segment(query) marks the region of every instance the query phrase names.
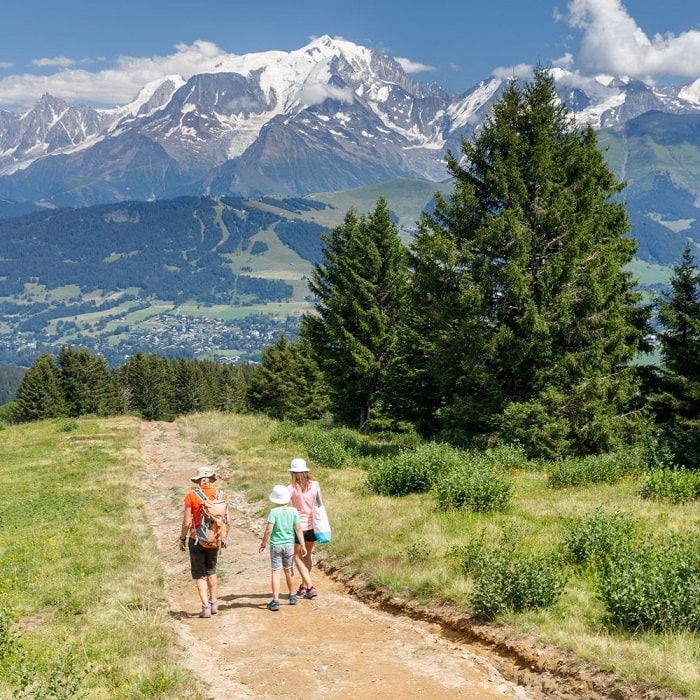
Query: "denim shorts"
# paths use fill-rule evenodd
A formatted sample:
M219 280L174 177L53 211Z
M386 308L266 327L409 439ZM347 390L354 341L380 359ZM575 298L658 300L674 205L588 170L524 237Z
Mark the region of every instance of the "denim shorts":
M286 569L290 569L293 567L294 559L294 546L293 544L286 545L278 545L270 547L270 552L271 570L278 570L282 568Z

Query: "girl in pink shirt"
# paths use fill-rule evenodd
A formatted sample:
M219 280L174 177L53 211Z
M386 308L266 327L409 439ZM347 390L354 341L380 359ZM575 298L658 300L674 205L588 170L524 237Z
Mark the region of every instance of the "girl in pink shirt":
M312 560L312 549L316 539L313 528L313 516L314 506L319 488L318 481L314 480L305 460L301 458L296 458L291 461L289 472L291 479L289 488L292 504L298 511L304 540L307 550L303 556L301 545L296 539L295 544L295 563L302 580L297 595L306 598L313 598L318 594L311 580Z

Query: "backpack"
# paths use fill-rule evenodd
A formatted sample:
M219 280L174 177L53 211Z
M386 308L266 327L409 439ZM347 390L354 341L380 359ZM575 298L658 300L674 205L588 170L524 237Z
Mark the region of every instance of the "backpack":
M199 543L203 548L216 549L227 547L228 527L228 502L224 499L222 490L217 492L214 500L210 500L199 487L192 489L202 502L200 525L195 530L195 544Z

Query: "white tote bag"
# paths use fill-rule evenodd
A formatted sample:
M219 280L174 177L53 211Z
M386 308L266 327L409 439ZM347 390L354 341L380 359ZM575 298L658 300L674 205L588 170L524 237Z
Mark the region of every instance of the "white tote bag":
M326 509L322 501L320 488L319 484L317 491L313 515L313 528L317 543L323 544L331 542L331 528Z

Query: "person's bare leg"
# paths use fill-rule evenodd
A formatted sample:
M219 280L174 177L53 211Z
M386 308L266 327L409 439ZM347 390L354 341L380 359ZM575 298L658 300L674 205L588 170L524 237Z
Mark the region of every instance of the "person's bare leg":
M272 596L273 600L279 600L280 585L281 579L281 569L271 570L271 580Z
M209 595L208 602L213 603L217 601L218 581L217 574L212 574L207 576L207 580L208 594Z
M284 573L288 590L290 596L295 593L293 588L294 584L294 577L293 568L285 568Z
M309 588L313 586L309 569L308 569L304 559L301 554L301 546L295 543L295 551L294 558L297 569L298 569L302 584L305 588ZM309 543L306 543L308 548Z
M209 604L209 593L207 579L206 577L202 578L196 579L196 583L197 589L200 599L202 606L205 607Z
M303 562L307 570L309 578L309 580L311 576L312 564L312 553L314 542L310 541L305 543L306 545L307 554L303 558Z

